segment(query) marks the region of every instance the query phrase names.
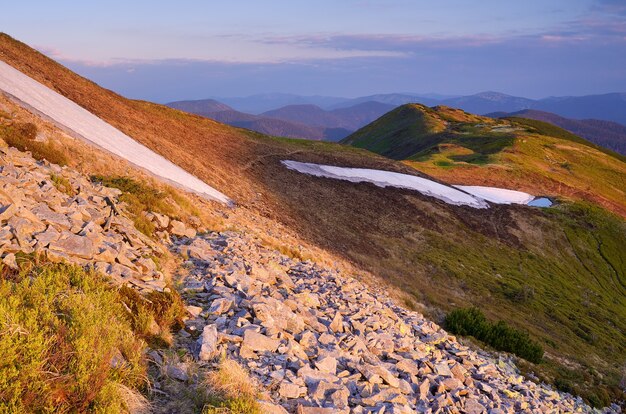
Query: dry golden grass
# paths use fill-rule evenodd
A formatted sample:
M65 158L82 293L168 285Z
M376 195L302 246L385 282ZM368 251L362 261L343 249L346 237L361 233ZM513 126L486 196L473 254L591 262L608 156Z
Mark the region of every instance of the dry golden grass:
M242 398L254 400L259 392L258 386L247 371L236 361L229 359L225 359L221 361L217 370L209 372L205 378L205 385L208 389L208 393L216 397L226 399L237 399Z
M242 368L236 361L228 359L223 359L216 370L209 372L205 377L203 385L206 395L206 403L203 409L203 413L220 412L220 409L227 409L234 414L261 414L257 400L259 392L258 386L247 371Z

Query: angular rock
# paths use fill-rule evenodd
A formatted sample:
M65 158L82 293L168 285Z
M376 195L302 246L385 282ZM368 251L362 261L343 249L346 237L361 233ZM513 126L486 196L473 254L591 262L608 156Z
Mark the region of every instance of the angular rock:
M218 353L218 336L217 329L216 325L212 324L210 325L206 325L203 329L202 335L198 340L200 347L199 355L199 359L203 361L207 361L212 359L216 357Z
M256 352L275 352L280 344L280 340L273 339L252 330L245 330L244 337L242 345L240 349L240 356L244 358L257 358Z
M285 381L282 381L279 387L279 395L284 398L288 398L293 399L297 398L301 395L300 388L297 384L290 383Z
M49 249L66 254L70 256L76 256L87 259L93 258L95 252L93 243L91 239L84 236L80 236L67 232L63 232L58 240L52 241L49 245Z

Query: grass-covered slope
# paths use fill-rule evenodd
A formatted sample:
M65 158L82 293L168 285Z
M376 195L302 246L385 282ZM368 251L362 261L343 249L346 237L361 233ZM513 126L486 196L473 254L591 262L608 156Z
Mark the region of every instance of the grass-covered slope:
M497 186L525 191L532 194L562 197L575 200L591 201L626 217L626 157L601 147L560 128L544 122L520 118L497 120L471 115L459 110L445 107L428 108L420 105L406 105L389 113L345 139L343 143L370 150L389 157L402 160L418 170L448 182L459 184Z
M234 199L239 207L223 214L263 218L264 223L277 223L270 230L280 237L278 229L286 229L306 243L321 247L368 270L410 295L409 304L424 303L434 317L457 307L479 306L489 319L503 319L514 328L525 330L546 349L546 361L533 369L543 371L553 379L569 370L551 368L553 363L570 367L574 373L560 380L597 394L598 385L615 398L619 374L626 356L624 285L626 232L622 219L590 204L565 201L552 210L540 210L519 206L497 206L484 210L455 206L409 191L307 176L284 168L279 161L287 159L352 167L375 168L420 175L410 166L365 150L369 149L401 159L414 157L416 165L427 165L429 174L463 184L488 183L538 194L567 194L564 189L573 188L571 199L603 200L614 211L623 204L619 181L623 176L623 162L587 146L526 131L526 127L507 122L500 127L493 121L448 108L425 109L417 104L395 110L367 128L390 116L403 121L415 134L390 126L385 134L403 145L398 153L379 136L351 142L362 148L322 142L274 138L234 128L156 104L128 100L85 80L37 52L5 36L0 36L0 58L67 96L147 146L174 161ZM407 122L400 111L424 117L424 123ZM521 147L519 164L501 160ZM563 153L571 154L569 169L559 165ZM585 175L586 164L597 167L592 175ZM415 135L429 139L425 146ZM537 154L529 158L524 151Z

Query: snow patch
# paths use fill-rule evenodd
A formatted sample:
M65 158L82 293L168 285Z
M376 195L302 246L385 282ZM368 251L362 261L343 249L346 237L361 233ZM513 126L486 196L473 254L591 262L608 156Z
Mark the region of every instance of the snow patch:
M454 187L468 193L480 198L496 204L523 204L525 205L534 200L534 196L524 192L499 188L482 186L472 186L454 185Z
M369 182L381 187L386 187L388 186L415 190L425 195L439 199L447 203L455 205L464 205L476 208L488 208L489 206L487 202L480 198L475 197L467 193L446 185L441 184L431 180L411 175L380 170L357 168L349 168L300 162L288 160L283 160L282 163L289 169L314 176L331 178L355 182Z
M225 203L230 203L229 198L168 160L147 148L77 104L31 78L0 60L0 90L39 112L88 141L104 149L157 176L191 191L212 199Z

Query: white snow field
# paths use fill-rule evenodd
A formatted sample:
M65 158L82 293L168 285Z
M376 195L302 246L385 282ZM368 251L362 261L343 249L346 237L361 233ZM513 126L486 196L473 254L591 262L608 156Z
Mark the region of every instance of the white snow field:
M482 186L472 186L454 185L454 187L480 198L498 204L521 204L525 205L535 199L534 196L524 192L499 188Z
M230 203L229 198L168 160L147 148L77 104L31 78L0 60L0 90L18 101L28 109L32 109L48 117L61 126L76 134L87 141L120 157L160 178L210 199L216 200L223 203Z
M415 190L425 195L434 197L450 204L457 205L464 205L476 208L489 208L488 203L481 199L459 190L427 179L415 176L387 171L370 169L337 167L310 163L305 163L288 160L283 160L282 163L289 169L314 176L332 178L354 182L369 182L381 187L385 187L389 186L408 189Z
M320 177L332 178L354 182L369 182L381 187L390 186L415 190L425 195L434 197L452 205L465 205L477 208L489 208L489 202L496 204L520 204L527 205L535 200L534 196L524 192L485 186L464 186L458 185L448 186L423 178L405 174L387 171L370 169L340 167L310 163L305 163L283 159L282 163L288 168L302 173Z

